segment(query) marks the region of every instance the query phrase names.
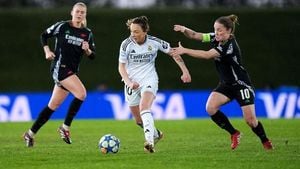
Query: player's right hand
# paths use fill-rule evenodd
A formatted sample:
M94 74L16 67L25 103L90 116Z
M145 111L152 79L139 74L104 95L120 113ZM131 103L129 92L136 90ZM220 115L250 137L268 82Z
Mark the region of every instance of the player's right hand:
M49 51L45 53L45 56L47 60L53 60L55 58L55 54L51 51Z
M174 25L174 31L178 32L179 31L183 33L187 28L185 26L179 25Z
M132 82L127 86L130 88L134 90L139 88L139 84L138 83L133 81L134 82Z

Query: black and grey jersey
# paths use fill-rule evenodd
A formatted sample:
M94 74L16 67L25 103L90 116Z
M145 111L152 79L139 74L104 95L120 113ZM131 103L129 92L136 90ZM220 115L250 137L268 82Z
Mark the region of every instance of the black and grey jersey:
M209 41L214 49L220 54L219 56L215 58L215 63L219 76L221 82L231 84L238 83L236 82L241 83L245 82L246 84L251 85L251 81L249 76L246 70L242 64L241 56L241 52L238 44L234 36L231 36L229 40L227 42L223 43L222 44L215 40L215 35L214 33L211 33L202 35L207 37L204 37L205 41Z
M95 57L95 46L91 30L85 27L81 28L76 28L71 25L71 21L61 21L51 26L44 31L41 35L41 42L42 46L48 45L48 39L54 37L55 39L55 50L54 48L55 57L51 65L51 72L56 67L60 67L60 66L68 68L74 72L74 73L78 72L79 68L79 64L84 54L84 50L82 48L82 42L87 41L92 52L92 54L88 57L92 59Z

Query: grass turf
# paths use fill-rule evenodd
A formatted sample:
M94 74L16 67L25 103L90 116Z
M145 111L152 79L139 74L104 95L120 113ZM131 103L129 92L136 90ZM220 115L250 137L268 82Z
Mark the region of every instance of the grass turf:
M300 119L292 119L288 120L284 119L273 120L265 119L261 120L269 137L273 142L275 149L271 151L265 151L262 146L259 140L242 119L231 119L233 125L243 133L240 146L234 152L230 148L230 136L224 131L220 129L209 119L193 119L189 120L169 121L156 121L156 126L164 132L165 136L156 146L157 153L150 154L143 152L143 147L144 139L142 129L135 125L133 120L126 121L104 120L75 120L72 125L71 134L73 144L69 145L65 144L59 137L57 131L57 127L63 122L59 121L49 121L39 132L35 138L36 142L34 148L27 148L20 136L33 124L30 122L0 123L0 168L12 169L27 168L35 169L39 168L44 169L59 169L72 168L77 169L111 168L164 169L169 168L176 169L189 168L187 169L198 168L239 169L243 168L256 169L262 168L283 169L291 169L300 167ZM111 133L117 136L121 141L121 150L116 154L111 154L105 155L101 154L97 146L101 136L108 133Z

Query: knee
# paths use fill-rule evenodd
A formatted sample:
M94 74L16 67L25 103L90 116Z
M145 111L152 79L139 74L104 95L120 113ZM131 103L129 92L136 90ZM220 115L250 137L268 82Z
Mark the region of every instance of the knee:
M75 97L80 100L84 101L87 96L87 93L85 92L80 92L76 94Z
M51 110L55 111L61 104L62 103L56 102L49 102L48 106Z
M206 104L206 111L209 115L213 115L214 114L218 111L219 108L218 107L211 104Z

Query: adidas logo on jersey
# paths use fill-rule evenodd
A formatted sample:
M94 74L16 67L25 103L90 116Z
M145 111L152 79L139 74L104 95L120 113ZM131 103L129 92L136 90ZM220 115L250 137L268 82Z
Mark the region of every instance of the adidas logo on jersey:
M150 84L149 86L145 87L147 88L151 88Z
M137 53L135 52L137 51L133 50L129 53Z

